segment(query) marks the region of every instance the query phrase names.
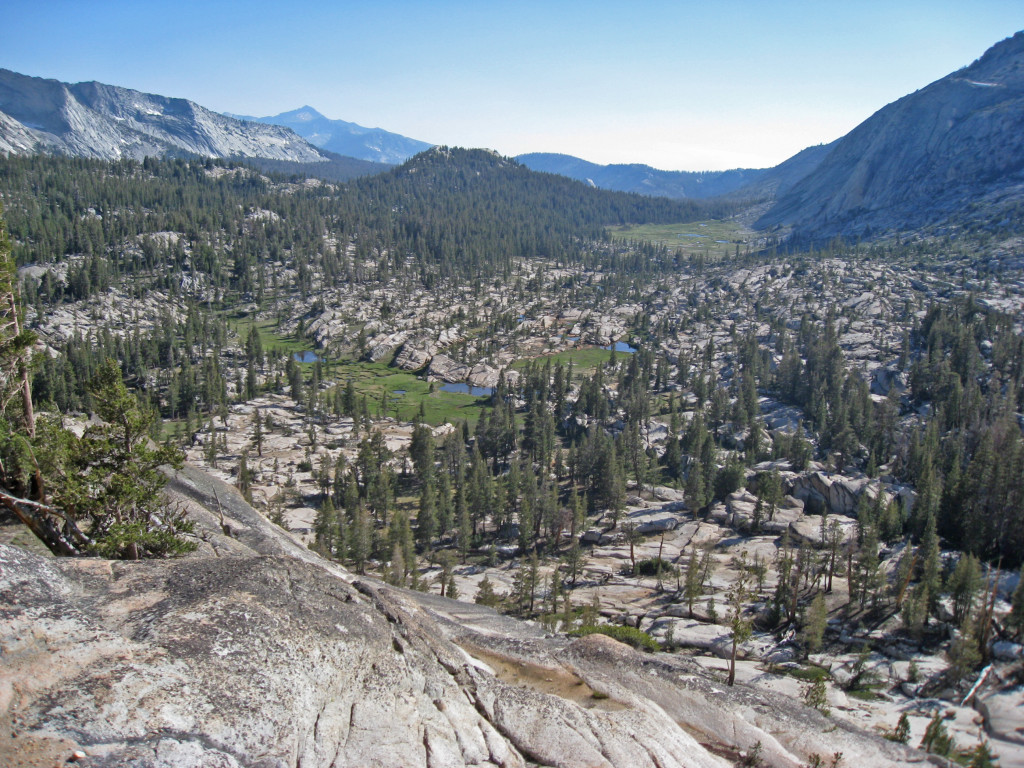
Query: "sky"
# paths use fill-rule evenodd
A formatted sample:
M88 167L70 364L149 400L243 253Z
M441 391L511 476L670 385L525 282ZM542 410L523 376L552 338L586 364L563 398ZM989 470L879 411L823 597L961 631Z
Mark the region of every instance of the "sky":
M776 165L804 148L839 138L884 105L972 62L992 45L1024 28L1024 2L1017 0L908 1L684 0L655 2L452 0L320 0L225 2L217 0L4 0L0 37L0 66L24 74L74 82L93 80L171 97L184 97L219 112L268 117L309 104L328 117L381 128L432 143L493 149L510 156L531 152L560 152L598 163L642 163L666 170L715 170Z

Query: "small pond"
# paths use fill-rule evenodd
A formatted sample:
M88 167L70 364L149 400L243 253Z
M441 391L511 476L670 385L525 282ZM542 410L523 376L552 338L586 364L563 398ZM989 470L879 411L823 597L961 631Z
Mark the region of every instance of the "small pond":
M479 387L471 386L465 383L447 383L440 387L441 391L454 393L469 394L478 397L488 397L493 395L494 389L490 387Z
M319 361L323 362L325 358L319 357L314 351L305 351L301 352L293 353L293 359L298 362L305 363L313 363Z
M608 350L614 349L614 351L632 354L638 350L625 342L619 341L611 345L603 347L603 349Z

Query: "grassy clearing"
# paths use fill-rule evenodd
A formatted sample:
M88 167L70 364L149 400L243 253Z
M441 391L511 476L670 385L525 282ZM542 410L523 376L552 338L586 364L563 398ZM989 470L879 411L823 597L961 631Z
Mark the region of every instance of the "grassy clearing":
M373 363L348 359L330 365L331 378L344 387L350 380L358 396L366 395L371 411L379 414L386 392L387 414L405 421L411 420L419 413L422 405L425 422L434 425L449 422L468 421L471 426L475 424L486 402L486 398L480 398L467 394L444 392L440 390L440 384L432 384L419 378L415 374L394 369L383 363Z
M573 364L574 376L578 377L582 373L591 373L600 365L606 364L611 356L611 351L589 346L578 349L572 349L546 355L542 355L532 359L521 359L513 363L512 368L517 369L525 368L531 361L543 364L546 360L551 359L553 365L560 361L567 366L571 360ZM620 359L626 353L618 353Z
M613 240L641 240L673 248L680 247L687 254L703 253L707 259L715 259L734 254L738 244L740 252L744 252L755 233L731 220L708 220L703 222L671 224L650 224L612 228L611 232Z
M249 313L233 313L225 316L229 327L236 332L243 341L248 337L251 328L255 326L260 336L261 343L265 352L298 353L306 351L315 351L308 340L296 338L292 335L283 335L278 332L279 325L275 319L254 320Z

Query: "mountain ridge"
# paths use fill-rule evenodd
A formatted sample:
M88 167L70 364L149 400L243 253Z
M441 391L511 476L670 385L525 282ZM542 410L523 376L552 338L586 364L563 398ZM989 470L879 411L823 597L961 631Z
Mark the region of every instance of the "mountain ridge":
M27 154L42 152L111 160L124 158L141 159L147 156L195 156L228 158L252 158L307 163L328 163L328 156L289 129L253 123L248 127L236 119L219 114L187 99L165 97L92 81L70 84L0 69L0 153Z
M602 189L679 199L692 198L701 199L729 193L755 182L770 169L734 169L723 171L667 171L636 163L599 165L574 156L560 153L528 153L516 156L516 160L532 170L566 176Z

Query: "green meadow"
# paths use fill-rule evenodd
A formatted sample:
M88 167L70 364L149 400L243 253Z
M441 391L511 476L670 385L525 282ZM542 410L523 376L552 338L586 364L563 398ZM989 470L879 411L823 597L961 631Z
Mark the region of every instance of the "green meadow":
M709 220L701 222L670 224L650 224L616 227L610 230L613 239L620 241L634 240L645 241L671 248L680 248L687 254L703 254L706 258L715 259L734 254L738 246L741 254L751 246L752 231L731 220Z

